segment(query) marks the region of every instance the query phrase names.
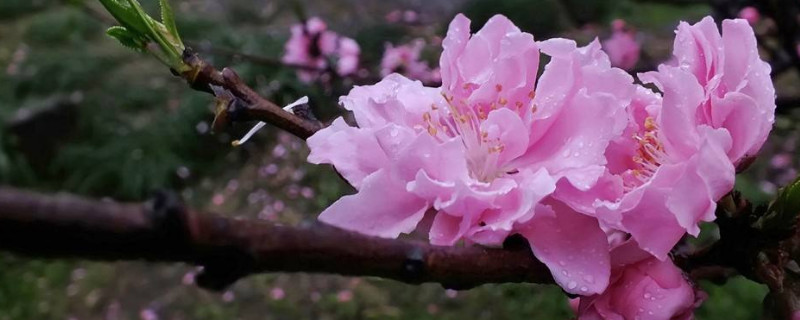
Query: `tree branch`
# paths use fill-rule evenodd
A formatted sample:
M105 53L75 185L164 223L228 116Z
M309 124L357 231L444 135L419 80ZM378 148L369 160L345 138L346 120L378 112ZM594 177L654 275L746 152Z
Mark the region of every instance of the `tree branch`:
M275 126L303 139L307 138L323 127L316 119L302 117L285 111L279 106L260 95L240 79L233 70L226 68L220 71L202 59L188 47L183 54L184 63L191 67L190 71L179 73L172 69L173 74L181 77L187 81L193 89L213 94L212 85L220 87L232 93L234 101L221 101L226 104L222 109L218 109L215 121L215 129L218 130L229 122L254 121L262 121ZM97 20L109 24L116 24L116 22L104 13L81 1L78 6L84 13ZM289 65L293 68L306 68L301 66Z
M322 128L322 124L316 120L303 118L285 110L272 102L262 97L253 89L243 82L235 72L227 67L219 71L202 59L196 54L187 48L183 57L184 63L191 67L189 71L181 73L173 72L186 80L194 90L213 93L212 86L218 86L230 92L235 100L229 101L223 101L226 105L218 111L215 124L224 123L232 121L248 121L259 120L273 125L303 139L306 139Z
M76 258L106 261L125 260L144 260L154 262L181 262L205 267L197 279L198 286L218 291L248 275L261 272L299 272L328 273L355 276L375 276L413 284L430 282L439 283L448 288L466 289L488 283L522 282L537 283L553 283L552 278L546 266L537 260L526 245L510 244L502 250L475 246L463 247L439 247L420 242L370 237L315 223L296 227L282 226L263 221L232 218L186 209L174 195L162 193L145 203L122 204L113 202L90 200L70 195L51 196L0 187L0 249L40 257Z

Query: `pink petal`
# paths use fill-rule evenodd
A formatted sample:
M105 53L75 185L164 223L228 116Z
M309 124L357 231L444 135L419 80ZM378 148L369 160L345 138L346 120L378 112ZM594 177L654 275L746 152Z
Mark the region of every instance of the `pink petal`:
M380 145L373 135L371 131L348 126L342 118L338 118L328 127L319 131L306 140L311 151L308 157L308 161L317 164L326 163L334 165L339 173L354 187L359 188L365 178L385 165L388 160Z
M710 137L700 148L699 152L690 162L681 178L674 183L672 192L667 199L667 208L672 211L681 226L687 230L690 235L697 236L700 231L697 223L701 221L712 221L715 217L716 202L733 188L735 176L735 170L722 149L719 142Z
M666 207L668 189L662 189L655 186L651 188L642 188L628 194L622 204L626 206L625 202L635 203L634 207L624 213L622 219L623 226L641 246L641 248L660 259L666 259L669 252L686 231L677 221L674 215ZM670 168L666 169L662 167L660 171L670 170L666 175L673 175L672 171L679 171L679 168Z
M446 37L442 42L443 52L440 59L441 75L443 84L457 83L460 76L457 64L457 60L464 50L470 37L470 20L461 14L458 14L449 25Z
M462 217L455 217L445 213L437 213L432 224L429 237L431 244L436 245L452 246L466 233L468 228L472 221L465 219Z
M659 138L663 142L667 152L678 159L686 159L696 152L700 140L695 129L696 123L695 116L698 108L704 100L703 88L697 83L697 79L691 74L684 70L674 67L662 66L657 74L653 74L657 81L656 83L664 93L663 104L660 116L657 120L659 124Z
M517 231L524 236L530 243L534 253L538 259L547 265L557 283L566 291L570 293L584 295L597 294L603 292L608 284L610 272L608 245L605 234L600 228L596 219L575 212L568 207L554 200L550 206L541 206L537 208L534 217Z
M489 135L486 137L491 140L498 140L504 147L499 156L497 163L501 166L522 155L529 148L528 133L528 129L518 114L508 109L503 108L490 112L487 119L481 125L481 130Z
M601 96L591 97L582 91L575 95L568 104L563 106L557 120L550 126L545 134L529 148L528 152L516 162L520 164L532 164L546 168L553 174L557 176L571 176L570 180L575 183L578 188L585 190L592 186L603 170L593 170L594 174L588 176L584 170L587 166L601 165L606 163L604 153L610 140L621 133L622 128L618 124L623 123L625 115L618 101L610 96Z
M320 214L318 219L323 222L340 228L357 232L368 235L387 238L396 238L401 233L410 233L423 217L425 212L428 208L427 202L405 191L405 183L392 177L385 170L379 170L364 179L363 184L358 193L342 197Z
M340 101L343 106L354 113L358 125L362 128L382 126L389 122L410 127L423 123L423 113L431 111L432 104L443 105L444 101L438 89L425 87L418 81L412 81L400 75L391 74L375 85L354 87L347 96L342 97Z
M714 127L719 127L727 129L731 136L733 144L727 152L730 159L737 162L747 156L755 155L765 141L771 129L774 117L774 113L764 111L753 98L744 94L737 92L730 92L723 98L712 97L712 115L714 123Z

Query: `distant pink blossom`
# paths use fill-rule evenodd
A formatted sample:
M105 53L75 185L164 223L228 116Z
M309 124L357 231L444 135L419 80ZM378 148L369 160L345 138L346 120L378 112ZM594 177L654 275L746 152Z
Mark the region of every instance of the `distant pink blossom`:
M759 11L755 8L751 6L749 6L744 8L739 12L738 17L747 21L750 25L754 25L758 23L760 19L760 15Z
M270 295L271 299L276 300L282 300L285 296L285 292L282 288L278 287L275 287L270 290Z
M626 25L623 20L617 19L612 24L612 33L610 37L602 42L603 49L608 55L612 66L627 70L632 70L636 65L640 58L640 45L636 40L634 31L626 29Z
M193 285L195 282L196 272L192 271L188 271L190 272L185 273L183 277L182 278L182 284L187 285Z
M224 195L219 193L216 193L212 198L212 203L217 206L223 205L226 199Z
M396 23L401 21L403 14L404 13L400 10L394 10L390 12L384 17L387 22L392 23Z
M143 320L157 320L159 319L158 314L152 309L148 308L146 309L142 309L140 312L140 319Z
M281 61L287 64L316 68L320 71L298 69L298 76L302 81L310 82L317 78L321 72L328 68L330 62L335 61L334 70L341 76L351 75L357 71L360 52L360 46L352 39L341 36L334 32L327 29L327 25L318 17L309 18L304 24L293 25L291 29L291 37L285 45L285 53Z
M342 290L337 293L337 300L342 303L348 302L352 300L353 298L353 292L350 290Z
M385 21L392 23L396 23L400 22L411 23L417 22L418 18L418 13L412 10L407 10L403 11L399 10L393 10L385 16Z
M427 63L421 60L420 54L425 45L424 39L417 39L410 43L394 47L392 44L387 44L384 54L381 61L381 75L385 77L392 73L399 73L411 79L425 81L431 81L436 80L431 71Z
M788 167L792 164L793 160L793 155L789 153L781 153L774 155L770 160L770 165L774 168L778 169L782 169Z
M229 291L225 291L222 296L222 300L227 303L232 302L234 299L235 301L235 293L234 295L233 291L227 290Z

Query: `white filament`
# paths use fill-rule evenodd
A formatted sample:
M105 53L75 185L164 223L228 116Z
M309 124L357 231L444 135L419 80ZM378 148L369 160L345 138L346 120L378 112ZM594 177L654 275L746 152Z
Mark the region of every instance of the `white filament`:
M243 136L240 140L236 140L232 142L232 146L237 146L241 145L245 143L258 131L266 125L266 123L260 120L256 125ZM288 112L293 113L293 107L300 105L307 104L309 101L309 97L305 96L282 108Z

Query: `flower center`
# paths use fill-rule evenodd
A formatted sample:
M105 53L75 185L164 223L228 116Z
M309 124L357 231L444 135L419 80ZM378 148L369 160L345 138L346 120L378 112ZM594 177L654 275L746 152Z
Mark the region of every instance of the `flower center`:
M455 137L459 137L464 147L467 165L471 175L474 179L488 183L499 177L515 173L516 169L508 167L503 163L499 163L500 155L506 147L499 137L490 137L490 133L482 128L483 122L488 119L488 114L499 107L504 107L508 104L508 100L499 95L497 100L487 105L472 105L463 99L457 100L443 92L442 94L447 104L445 108L441 108L435 104L430 105L431 111L424 113L422 117L424 127L429 134L441 142ZM473 91L478 86L468 83L463 86L466 91ZM521 110L524 103L516 102L517 111ZM497 84L496 89L500 93L503 87Z
M652 117L647 117L644 122L644 131L634 135L633 138L638 144L635 155L631 158L635 164L631 172L633 178L626 182L626 187L631 188L637 187L646 182L653 176L658 168L663 164L667 158L662 144L657 138L658 128L656 122Z

